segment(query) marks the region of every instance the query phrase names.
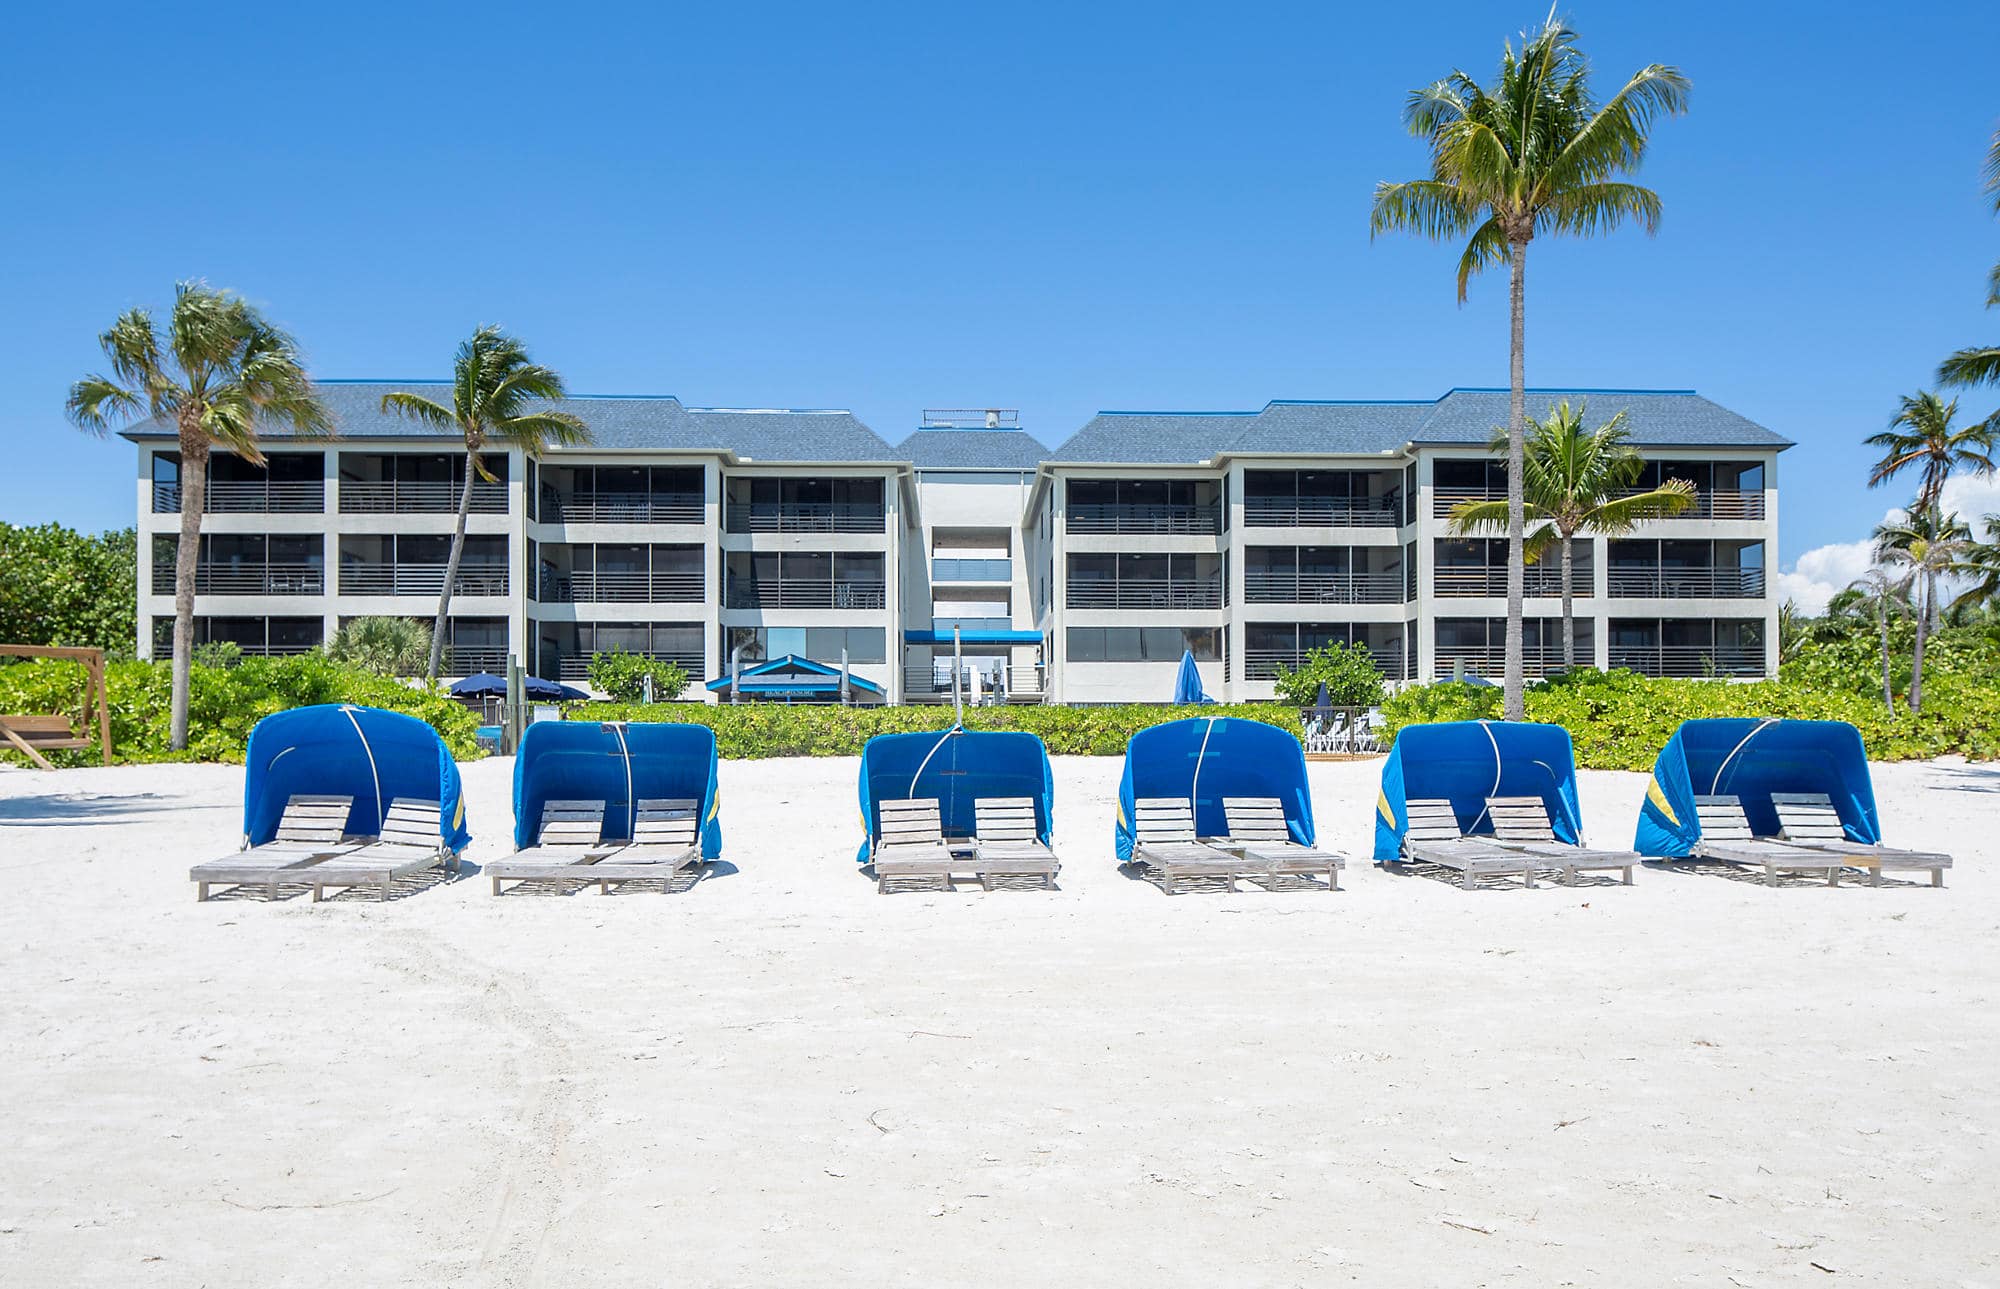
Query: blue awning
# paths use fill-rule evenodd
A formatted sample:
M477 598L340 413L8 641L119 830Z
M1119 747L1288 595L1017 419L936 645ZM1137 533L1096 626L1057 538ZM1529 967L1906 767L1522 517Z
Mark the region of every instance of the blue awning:
M1739 718L1714 718L1683 721L1656 760L1636 828L1634 849L1650 857L1681 858L1692 854L1702 834L1696 797L1716 795L1736 796L1754 833L1774 837L1780 830L1772 793L1823 793L1832 800L1850 841L1878 844L1882 833L1863 741L1857 729L1846 722Z
M676 723L601 723L580 721L542 721L529 726L516 757L513 795L516 848L526 848L538 841L544 804L551 800L602 800L606 806L604 836L620 839L631 837L636 803L650 799L690 799L698 802L703 857L714 860L720 853L717 743L713 731L704 725Z
M1030 630L961 630L958 638L960 643L970 645L1009 644L1039 644L1043 642L1042 633ZM904 636L905 644L952 644L954 639L951 633L932 630L906 630Z
M1484 835L1493 832L1486 801L1493 797L1537 797L1543 802L1558 842L1581 845L1580 816L1571 736L1557 724L1481 721L1414 724L1399 729L1382 771L1377 806L1374 859L1378 864L1398 861L1409 825L1408 804L1411 800L1449 800L1461 830Z
M252 730L246 751L243 832L253 845L271 841L286 804L294 793L335 794L353 797L346 831L363 835L379 834L383 815L396 797L440 804L440 839L456 853L469 843L460 778L450 752L431 725L406 714L346 704L294 708L265 717Z
M807 694L839 692L841 671L836 667L793 655L760 662L743 670L736 686L740 692L758 694ZM851 668L848 679L853 691L879 695L884 693L882 686L852 673ZM731 686L731 675L726 674L705 682L705 688L712 692L727 692Z

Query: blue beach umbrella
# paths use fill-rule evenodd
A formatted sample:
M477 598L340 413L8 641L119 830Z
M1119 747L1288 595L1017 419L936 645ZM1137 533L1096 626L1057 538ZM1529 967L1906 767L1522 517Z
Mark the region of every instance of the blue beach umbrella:
M1178 705L1207 703L1213 700L1204 693L1202 679L1191 650L1185 650L1176 679L1173 702Z

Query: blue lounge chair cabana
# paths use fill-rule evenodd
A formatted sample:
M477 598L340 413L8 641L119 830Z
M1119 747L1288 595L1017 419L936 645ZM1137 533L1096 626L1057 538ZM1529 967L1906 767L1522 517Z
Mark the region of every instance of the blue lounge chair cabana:
M1383 768L1377 811L1374 859L1379 865L1403 859L1412 802L1449 801L1461 835L1491 837L1495 830L1488 803L1493 798L1538 798L1543 804L1555 842L1575 847L1582 843L1572 744L1568 732L1560 726L1518 722L1467 721L1407 726L1398 732Z
M266 717L253 728L247 747L243 830L247 846L270 842L293 795L336 794L354 798L346 830L353 836L377 837L390 805L399 798L438 804L440 842L454 854L470 843L459 774L449 750L429 723L401 713L344 704L295 708Z
M1634 847L1647 856L1687 859L1700 849L1703 834L1699 798L1735 797L1753 835L1773 839L1783 832L1773 795L1819 793L1830 799L1849 841L1874 844L1881 840L1877 809L1861 736L1854 726L1843 722L1738 718L1718 718L1684 721L1657 757L1637 824Z
M970 731L956 725L946 731L882 735L870 739L864 748L857 782L864 837L856 862L875 865L880 890L890 876L940 878L948 885L953 872L963 869L989 888L995 876L1034 876L1051 883L1057 867L1053 853L1053 773L1041 738L1022 732ZM997 811L1008 816L1005 838L981 837L982 823L992 829ZM894 822L894 838L885 838L885 823Z
M704 725L669 723L606 723L575 721L544 721L528 726L516 760L513 800L516 849L532 848L538 840L546 803L553 801L587 800L605 803L603 837L632 840L636 804L651 800L683 800L696 802L701 854L706 861L720 857L718 751L713 731Z

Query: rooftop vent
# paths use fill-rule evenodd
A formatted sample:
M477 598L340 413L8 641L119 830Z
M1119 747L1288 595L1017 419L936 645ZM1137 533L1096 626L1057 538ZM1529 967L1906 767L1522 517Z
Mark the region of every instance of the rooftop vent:
M924 409L921 429L964 429L983 428L991 430L1019 429L1019 409L989 408L985 409Z

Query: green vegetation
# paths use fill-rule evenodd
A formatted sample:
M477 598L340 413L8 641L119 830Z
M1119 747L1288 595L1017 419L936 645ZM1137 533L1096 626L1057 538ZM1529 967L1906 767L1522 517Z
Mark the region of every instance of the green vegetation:
M423 672L432 649L433 631L430 624L402 617L373 616L356 618L341 625L326 646L326 654L335 661L346 663L380 676L411 676Z
M1273 686L1282 701L1295 707L1309 707L1316 704L1320 684L1326 685L1328 705L1339 707L1374 707L1382 701L1385 691L1384 676L1366 646L1360 643L1335 642L1309 651L1304 662L1296 671L1281 668Z
M437 691L419 688L338 663L318 652L283 658L246 657L229 667L190 666L190 735L185 750L174 750L169 735L172 681L167 663L120 661L107 666L115 759L120 762L189 761L242 762L250 729L264 716L296 706L345 702L407 712L433 725L459 759L475 759L477 718L468 708ZM85 670L80 663L41 660L0 665L0 713L65 713L78 720L84 704ZM48 752L57 766L96 764L96 750Z
M1457 273L1458 297L1463 304L1470 276L1505 261L1510 269L1510 417L1507 429L1509 565L1504 700L1510 718L1522 716L1523 583L1526 559L1524 502L1525 404L1524 285L1527 247L1536 236L1605 234L1631 219L1655 232L1661 216L1661 200L1652 190L1622 180L1642 163L1656 117L1685 111L1690 83L1675 67L1656 64L1639 69L1618 92L1599 104L1591 91L1587 61L1569 27L1552 17L1524 42L1518 56L1511 44L1504 47L1498 80L1489 90L1460 69L1408 96L1404 116L1409 132L1428 141L1431 173L1427 179L1377 185L1370 231L1408 230L1435 240L1467 236Z
M644 700L647 678L651 677L654 703L669 702L679 699L690 683L690 677L678 663L663 662L619 648L608 652L593 654L588 667L591 683L619 703L639 703Z
M97 647L113 658L132 656L136 637L136 531L130 528L92 536L52 523L35 526L16 526L0 522L0 643Z
M394 392L383 395L381 409L396 412L438 432L461 436L467 456L455 526L430 644L425 680L434 683L439 675L447 633L449 605L463 555L468 512L475 480L495 481L480 455L485 448L518 448L539 456L552 444L568 446L590 442L590 434L581 419L546 405L565 396L563 380L553 369L531 362L523 343L492 326L482 326L460 346L454 359L451 407L410 392Z
M160 336L147 309L133 308L120 315L99 340L112 374L89 374L71 386L65 409L72 422L88 433L103 435L116 423L146 415L178 429L181 495L169 741L175 750L188 748L195 586L209 457L217 448L261 465L258 432L280 424L301 437L327 437L333 432L329 417L313 390L295 341L239 296L195 282L179 283L165 337Z

